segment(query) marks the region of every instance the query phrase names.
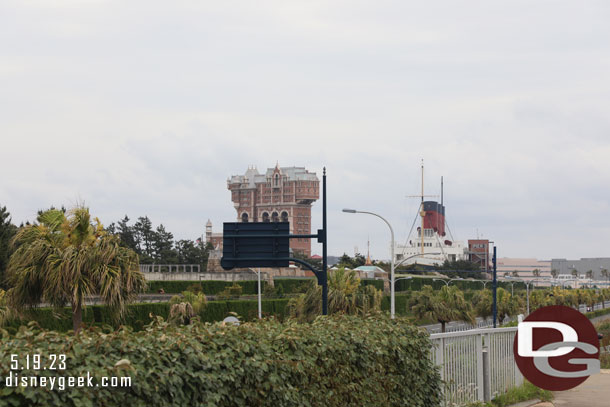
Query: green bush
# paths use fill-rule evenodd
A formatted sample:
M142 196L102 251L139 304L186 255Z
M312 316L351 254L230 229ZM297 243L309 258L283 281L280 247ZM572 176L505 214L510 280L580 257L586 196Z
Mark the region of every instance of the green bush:
M178 294L184 291L193 291L192 287L194 284L200 286L202 291L207 295L216 295L230 286L233 285L234 282L210 280L203 280L199 282L195 281L175 281L171 280L161 281L155 280L153 281L148 281L147 293L157 293L161 288L166 293ZM242 294L249 295L253 295L257 294L257 281L253 280L235 282L242 287ZM265 280L260 282L263 290L266 284Z
M393 406L432 407L440 405L441 378L428 356L431 346L428 335L401 319L393 320L380 315L368 318L344 316L319 318L311 324L283 323L273 320L230 326L196 324L175 326L159 320L139 332L123 329L112 332L103 332L97 328L84 329L78 336L39 330L36 326L22 327L16 335L10 335L3 330L0 345L0 376L5 377L10 374L11 354L18 354L22 366L26 355L41 354L43 365L49 365L50 355L66 355L66 370L20 369L19 376L57 377L86 376L89 371L95 383L100 383L101 377L131 377L131 386L122 388L76 387L60 391L39 387L0 387L0 407L28 405L35 406L211 406L309 406L313 407L364 406Z
M446 284L438 279L435 281L431 278L419 278L415 277L407 280L400 280L396 282L395 291L408 291L421 290L424 285L430 285L435 289L439 289ZM483 282L465 280L463 281L455 281L455 280L450 283L463 290L471 289L472 290L479 290L483 289ZM511 284L507 282L502 282L498 281L497 286L511 291ZM514 282L514 290L525 290L525 284L520 282ZM486 285L486 289L491 289L492 284L491 280Z
M604 309L599 309L591 312L587 312L585 315L590 319L604 315L610 314L610 308L606 308Z
M383 292L384 290L384 281L382 280L368 279L361 279L361 285L363 286L372 285L379 290Z
M280 286L285 293L305 293L309 286L311 280L316 279L314 278L275 278L274 283L275 289L278 290Z
M3 327L13 334L20 326L25 325L30 321L34 321L44 329L66 332L72 329L71 310L67 307L56 314L60 317L55 317L52 308L36 308L26 314L24 320L11 320ZM236 313L244 320L252 320L257 317L258 305L257 300L230 300L226 301L208 301L204 312L200 314L202 321L213 322L221 321L232 312ZM163 303L139 303L127 305L128 311L125 320L120 324L128 326L137 331L141 330L152 321L151 316L162 316L165 320L169 316L170 304L165 302ZM109 325L115 328L121 325L113 321L112 315L105 305L86 306L83 317L83 323L88 326L94 325L98 326ZM263 299L262 304L263 312L268 316L274 315L279 319L283 319L286 315L286 306L288 299Z

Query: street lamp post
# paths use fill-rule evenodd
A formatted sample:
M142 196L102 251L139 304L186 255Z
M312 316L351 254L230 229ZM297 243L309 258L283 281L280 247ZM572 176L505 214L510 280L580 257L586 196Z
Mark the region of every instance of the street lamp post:
M395 298L394 294L395 290L394 277L395 270L394 261L394 249L395 245L394 232L392 227L388 221L384 218L378 214L366 211L358 211L354 209L343 209L343 212L348 213L360 213L367 214L375 216L379 218L385 222L389 228L391 233L391 270L390 283L391 299L390 310L391 318L394 319L395 317Z
M543 281L548 281L545 279L534 279L528 280L520 279L516 279L513 277L507 276L506 278L514 279L516 283L517 282L521 282L525 284L526 286L526 296L527 312L528 316L530 312L529 289L529 285L531 284L535 286L534 282ZM510 281L511 285L511 289L514 283Z
M387 220L381 216L375 213L366 211L360 211L353 209L343 209L342 211L346 213L360 213L372 215L377 217L384 221L389 228L391 233L391 260L390 291L391 301L390 311L391 319L395 319L395 267L401 264L410 258L422 256L420 254L414 255L403 259L395 266L395 240L393 228ZM438 253L428 253L429 255L434 254L440 254Z
M260 268L258 268L258 272L252 269L248 269L256 274L257 274L258 280L257 285L258 283L258 318L262 320L262 303L261 282L261 272Z
M451 282L454 281L464 281L464 279L460 278L444 279L438 279L434 278L433 281L440 281L444 283L448 287Z

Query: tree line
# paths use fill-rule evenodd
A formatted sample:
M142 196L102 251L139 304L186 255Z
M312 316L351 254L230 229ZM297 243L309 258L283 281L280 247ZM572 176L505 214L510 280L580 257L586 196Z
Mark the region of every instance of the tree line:
M130 219L126 214L124 218L107 226L106 231L119 237L123 246L133 250L139 255L141 264L200 264L204 270L207 263L209 252L213 247L210 243L206 244L201 238L194 240L187 239L175 240L173 235L161 224L155 228L148 216L138 217L134 224L130 225Z

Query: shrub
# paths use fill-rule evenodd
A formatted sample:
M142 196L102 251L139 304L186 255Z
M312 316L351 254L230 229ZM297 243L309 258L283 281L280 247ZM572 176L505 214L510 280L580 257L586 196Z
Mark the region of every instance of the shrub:
M195 291L192 286L200 286L202 291L209 295L215 295L224 290L233 284L237 284L242 286L243 292L241 293L252 295L257 294L257 281L253 280L233 282L213 280L203 280L199 282L189 281L162 280L155 280L153 281L148 281L147 293L157 293L162 288L165 293L173 293L177 294L186 291ZM261 280L261 284L264 290L266 282Z
M217 298L220 299L224 299L237 298L241 295L243 290L240 284L234 283L234 284L226 288L221 292L217 294Z
M227 406L289 406L334 407L350 405L432 407L440 405L440 376L428 356L431 346L428 335L401 319L391 320L387 317L378 315L369 317L338 316L319 318L310 324L303 325L293 321L286 323L270 320L233 326L194 324L176 327L159 319L140 333L125 329L107 333L97 328L84 329L78 336L41 330L31 324L12 336L3 331L0 346L0 376L7 377L11 365L10 354L18 354L21 359L34 349L43 356L43 362L48 361L51 354L66 355L66 370L20 370L19 376L84 376L90 371L95 383L103 376L130 376L131 388L74 387L63 391L52 391L39 387L4 388L0 390L0 407L20 405L59 406L166 406L170 405Z

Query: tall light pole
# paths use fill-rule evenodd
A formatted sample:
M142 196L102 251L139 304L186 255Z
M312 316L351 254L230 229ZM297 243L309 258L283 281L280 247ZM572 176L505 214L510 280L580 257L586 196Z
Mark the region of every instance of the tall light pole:
M395 245L394 232L392 227L388 221L384 218L378 214L366 211L358 211L354 209L343 209L343 212L348 213L360 213L367 214L375 216L379 218L385 222L389 228L391 233L391 274L390 279L391 301L391 305L390 309L391 319L395 319L395 283L394 278L395 274L394 257L394 249Z
M262 320L262 303L261 282L261 272L260 268L258 268L258 272L252 269L248 269L256 274L257 274L258 280L258 318Z

